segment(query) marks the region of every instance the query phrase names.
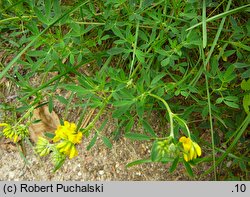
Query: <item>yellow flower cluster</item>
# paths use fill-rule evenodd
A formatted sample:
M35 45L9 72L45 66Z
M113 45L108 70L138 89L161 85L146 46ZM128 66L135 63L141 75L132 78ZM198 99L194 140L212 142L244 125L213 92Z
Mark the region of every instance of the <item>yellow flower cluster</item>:
M28 136L29 133L28 130L25 125L22 124L17 126L12 127L10 124L4 123L0 123L0 127L5 127L2 132L3 132L3 135L7 138L11 139L15 143L19 140L21 139L19 138L23 139Z
M195 142L190 139L191 138L187 138L183 136L179 139L179 142L181 142L184 150L183 157L184 155L184 160L188 162L189 161L197 158L197 156L201 156L201 149L199 145Z
M64 121L64 125L60 125L55 132L55 136L53 139L54 142L59 142L56 147L59 151L60 152L65 154L69 156L70 159L76 156L77 156L78 153L76 149L75 144L79 144L81 142L82 138L82 133L76 131L76 125L73 123L69 123L68 121Z

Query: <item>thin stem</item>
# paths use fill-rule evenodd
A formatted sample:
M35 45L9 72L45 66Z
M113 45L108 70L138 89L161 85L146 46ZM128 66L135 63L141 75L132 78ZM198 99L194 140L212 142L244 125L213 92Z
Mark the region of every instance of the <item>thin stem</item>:
M108 102L112 97L112 93L111 93L108 98L103 102L105 102L95 117L92 121L84 130L84 132L86 132L91 129L92 129L94 125L99 118L102 114L108 103Z
M154 94L150 93L148 95L157 99L161 101L165 106L168 112L170 121L170 136L174 138L174 133L173 118L174 114L172 112L168 104L165 100L160 97Z
M132 60L130 68L130 72L129 76L131 76L134 65L136 53L137 45L138 38L139 26L139 20L137 20L136 28L135 39L134 45L133 48L133 53Z
M35 109L33 105L32 107L30 107L28 111L23 115L15 125L16 126L20 124L23 120L27 118L34 109Z
M173 114L173 118L175 118L184 125L188 133L188 137L191 138L191 134L189 129L185 121L181 118L180 118L175 114Z
M90 100L89 98L82 112L78 121L77 128L76 130L77 132L80 128L84 117L85 117L85 113L87 109L88 104Z
M68 102L66 106L64 115L63 119L66 120L69 112L70 105L72 101L74 94L74 92L71 92L70 96L68 100Z

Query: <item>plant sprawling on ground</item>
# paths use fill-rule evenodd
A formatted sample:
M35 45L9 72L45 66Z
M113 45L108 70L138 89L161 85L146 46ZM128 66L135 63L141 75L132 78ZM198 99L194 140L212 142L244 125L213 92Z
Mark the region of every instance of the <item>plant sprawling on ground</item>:
M1 0L0 5L0 39L1 45L0 88L4 89L6 79L16 86L18 103L10 104L4 102L0 103L1 110L12 112L12 117L5 116L1 117L2 136L10 139L17 143L29 142L29 126L40 121L31 119L34 110L47 104L51 113L56 100L66 106L65 114L61 114L61 123L55 131L39 137L34 149L41 156L50 155L57 171L66 159L77 156L77 144L88 137L93 136L87 149L91 149L99 137L108 148L112 148L112 141L124 137L135 140L152 142L151 157L128 163L126 167L151 162L173 163L168 171L173 172L179 163L183 163L190 176L195 176L191 167L207 162L211 167L200 176L212 173L215 180L235 179L246 180L249 175L249 169L250 77L249 51L250 35L249 5L247 1L177 0L111 0L103 1L87 0L78 2L53 0L27 0L14 1ZM104 135L103 131L107 123L105 119L100 127L95 124L106 111L112 111L112 117L117 123L117 127L110 136ZM161 132L156 132L150 125L149 120L154 111L161 123L168 122L162 125ZM82 110L82 114L74 123L67 121L68 108ZM81 126L91 107L95 111L95 115L85 127ZM69 92L69 98L59 94L60 91ZM143 133L137 131L136 127L143 127ZM0 98L5 98L2 92Z

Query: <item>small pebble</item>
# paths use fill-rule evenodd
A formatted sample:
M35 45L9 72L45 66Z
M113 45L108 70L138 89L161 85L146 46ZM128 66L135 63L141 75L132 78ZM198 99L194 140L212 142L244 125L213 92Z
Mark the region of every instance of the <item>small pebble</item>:
M98 171L99 175L101 175L101 176L105 173L103 172L105 171L102 170Z
M15 173L13 172L9 172L9 178L12 179L15 177Z

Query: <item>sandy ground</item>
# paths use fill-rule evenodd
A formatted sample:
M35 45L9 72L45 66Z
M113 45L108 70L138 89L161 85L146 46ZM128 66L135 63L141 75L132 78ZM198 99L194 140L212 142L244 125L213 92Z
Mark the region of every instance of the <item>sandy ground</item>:
M101 143L89 151L83 148L89 143L83 143L79 149L79 156L65 162L61 169L54 173L52 172L53 166L48 157L43 158L39 157L33 152L31 148L27 146L28 153L27 156L28 163L25 163L18 151L12 150L0 149L0 180L12 180L16 181L25 180L34 180L38 181L47 180L63 181L67 180L84 181L96 181L100 180L125 181L129 180L140 181L153 180L151 181L170 180L191 180L186 174L184 169L180 166L172 175L168 173L169 164L152 163L135 166L127 169L125 166L128 162L142 158L139 156L149 156L148 146L146 146L137 142L132 142L126 139L121 139L113 144L113 148L111 150L107 148Z

